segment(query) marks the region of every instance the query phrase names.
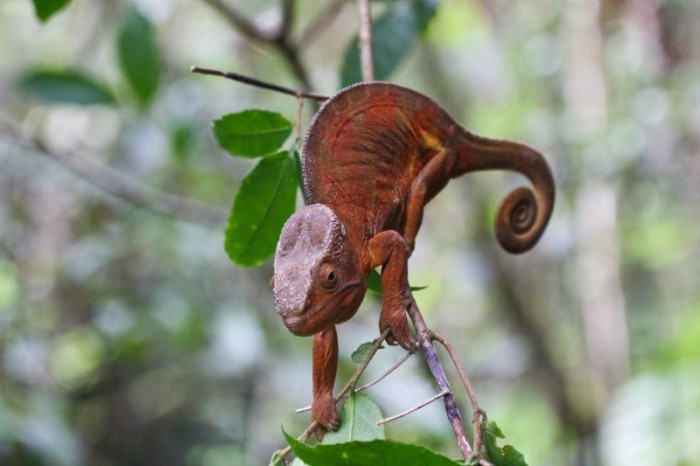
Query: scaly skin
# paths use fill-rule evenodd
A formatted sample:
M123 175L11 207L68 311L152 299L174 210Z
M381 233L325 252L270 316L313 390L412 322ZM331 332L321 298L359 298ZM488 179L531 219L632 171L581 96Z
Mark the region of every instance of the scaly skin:
M304 187L309 204L293 215L284 226L275 257L273 284L276 308L290 331L298 335L314 335L312 417L325 429L337 428L339 420L332 393L336 373L338 353L335 326L353 317L363 300L370 271L382 265L383 300L379 323L380 332L389 327L391 331L388 341L409 348L413 345L405 311L413 299L407 280L407 261L413 249L425 206L451 179L472 171L504 169L523 173L535 188L517 188L506 197L496 218L496 237L508 252L519 253L528 250L537 242L548 222L554 203L554 184L550 170L540 154L527 146L512 142L487 139L472 134L458 124L437 104L417 92L387 83L374 82L358 84L342 90L326 102L314 118L307 134L303 152Z

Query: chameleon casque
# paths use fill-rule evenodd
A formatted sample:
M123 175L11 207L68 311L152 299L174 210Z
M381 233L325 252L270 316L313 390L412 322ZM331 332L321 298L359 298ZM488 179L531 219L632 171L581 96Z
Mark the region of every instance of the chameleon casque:
M512 253L524 252L536 244L548 221L554 205L554 183L549 167L538 152L522 144L479 137L464 129L437 104L420 93L390 83L368 82L345 88L326 101L311 122L303 147L303 182L308 204L290 217L284 226L276 250L272 285L276 309L291 332L303 336L313 335L313 398L311 416L325 429L336 429L340 423L333 395L338 357L336 325L348 320L356 313L365 295L370 271L382 265L382 304L379 322L380 332L390 327L388 342L410 348L413 344L405 310L414 301L407 279L407 261L413 250L425 206L453 178L473 171L503 169L519 172L527 177L535 190L519 186L504 199L497 216L495 234L502 247Z

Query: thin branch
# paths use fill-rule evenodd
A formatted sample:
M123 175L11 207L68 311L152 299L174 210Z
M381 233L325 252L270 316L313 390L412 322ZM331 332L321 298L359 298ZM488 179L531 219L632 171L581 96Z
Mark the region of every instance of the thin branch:
M293 19L293 6L286 2L282 5L282 23L278 31L274 33L270 33L263 31L241 14L237 9L218 0L202 0L220 13L229 23L235 29L248 39L255 42L275 48L287 62L292 72L304 89L312 89L308 73L300 59L298 46L290 41L288 35Z
M373 386L378 383L390 374L399 367L415 353L410 351L405 353L399 360L388 369L384 372L378 377L372 381L360 387L357 388L352 392L357 393L363 391ZM311 410L311 405L301 408L295 410L296 413L301 413Z
M377 425L382 425L389 422L399 419L408 415L426 406L447 395L450 393L450 389L448 388L435 395L429 399L414 407L402 412L392 416L377 421Z
M362 77L363 81L370 81L374 80L374 68L372 44L371 12L369 0L358 0L359 20L359 39Z
M217 76L222 77L257 87L278 92L284 94L297 97L301 97L319 101L326 101L329 97L323 95L286 87L266 82L233 72L226 72L218 70L200 67L193 65L190 69L191 72L200 74Z
M294 15L296 4L296 0L282 0L282 18L279 29L278 34L277 33L279 39L284 40L288 39L291 31Z
M431 331L431 339L439 342L447 351L457 371L469 398L472 408L472 423L474 430L474 451L479 461L481 454L481 450L483 439L483 430L486 423L486 415L479 405L475 392L451 344L443 337L435 332Z
M365 390L378 383L390 374L399 367L414 354L413 350L405 353L399 361L398 361L378 377L372 381L356 389L355 391L358 392Z
M439 359L435 348L432 343L430 331L425 322L415 302L412 300L407 309L409 315L412 321L417 334L419 344L422 349L430 370L438 386L441 391L449 390L449 384L443 367ZM443 399L448 420L452 426L456 437L458 446L465 460L469 459L472 454L472 449L468 442L466 434L456 402L451 392L448 392Z
M246 19L240 12L233 7L224 3L220 0L201 0L220 13L229 23L232 26L239 32L248 39L259 42L269 42L272 40L272 36L263 32L254 24Z
M307 406L301 408L295 409L295 413L299 414L302 413L307 412L311 410L311 405L307 405Z
M355 372L338 393L335 398L336 403L339 401L354 388L358 380L373 358L390 332L390 328L386 328L382 333L374 342L367 355ZM298 440L305 442L317 428L320 425L314 419L305 430L298 438ZM288 446L280 452L280 459L284 459L291 451L291 447Z
M142 209L161 215L194 224L218 228L225 223L227 215L225 211L203 204L197 201L161 191L145 184L135 181L128 176L108 166L95 163L96 157L90 157L74 153L59 153L48 148L43 142L36 138L24 136L21 131L8 123L0 122L0 131L16 145L30 151L36 152L53 160L63 167L72 172L93 186L117 198Z
M227 4L225 4L220 0L201 0L206 3L221 14L229 23L232 26L248 39L257 42L270 43L274 40L273 36L262 31L233 7Z

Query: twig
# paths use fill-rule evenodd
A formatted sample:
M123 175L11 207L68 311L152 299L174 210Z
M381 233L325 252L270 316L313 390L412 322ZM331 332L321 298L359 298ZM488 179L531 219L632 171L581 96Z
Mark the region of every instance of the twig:
M460 363L452 346L445 338L436 332L430 331L431 339L439 342L447 351L457 371L469 398L472 408L472 423L474 430L474 451L479 461L481 456L481 448L483 440L483 429L486 422L486 415L479 405L475 392L465 372L461 363Z
M218 228L225 223L227 216L225 211L203 204L197 201L161 191L145 184L135 181L124 174L108 166L92 162L98 157L91 157L80 155L76 153L61 153L50 150L40 139L24 136L20 130L4 122L0 122L0 130L10 140L19 147L38 153L51 159L83 179L91 185L117 198L135 206L154 213L190 223Z
M405 353L399 361L398 361L378 377L374 380L360 387L355 390L357 392L365 390L378 383L390 374L404 363L410 357L414 354L413 350Z
M424 407L445 396L450 393L450 389L448 388L435 395L429 399L416 406L405 411L389 417L377 421L377 425L382 425L389 422L399 419L408 415Z
M362 374L390 332L390 328L386 328L382 333L374 342L367 355L355 372L338 393L335 398L336 403L352 390ZM306 441L319 425L318 422L314 420L309 425L303 433L297 439L301 441ZM280 452L280 459L284 459L291 451L291 447L288 446Z
M287 62L292 72L304 89L312 89L308 74L300 59L298 46L290 41L288 34L291 29L291 24L293 20L293 5L286 1L282 6L282 22L278 31L273 33L269 33L261 30L254 24L248 20L235 8L218 0L201 0L216 10L238 31L249 40L275 48Z
M273 36L270 34L266 34L246 18L232 6L225 4L220 0L201 0L206 3L221 14L229 23L245 37L250 40L260 42L269 43L273 41Z
M415 353L411 351L405 353L397 362L384 372L378 377L372 381L360 387L357 388L352 392L357 393L363 391L373 386L378 383L390 374L404 363L407 359ZM296 413L301 413L311 410L311 405L301 408L295 410Z
M208 75L218 76L257 87L282 93L288 95L322 101L326 100L330 97L297 89L293 89L263 81L233 72L226 72L218 70L199 67L194 65L190 67L190 72Z
M436 350L431 341L431 334L415 302L412 300L407 309L409 315L412 321L417 334L419 344L422 349L430 370L438 386L441 391L449 390L449 384L443 367L437 355ZM443 398L443 399L448 420L452 426L456 437L458 446L465 460L469 459L472 454L472 449L468 442L466 434L456 402L453 395L450 390Z
M370 81L374 80L374 69L372 43L371 12L369 0L358 0L359 20L359 39L362 77L363 81Z
M296 2L295 0L282 0L282 18L280 26L277 35L280 40L287 40L291 31L293 21Z

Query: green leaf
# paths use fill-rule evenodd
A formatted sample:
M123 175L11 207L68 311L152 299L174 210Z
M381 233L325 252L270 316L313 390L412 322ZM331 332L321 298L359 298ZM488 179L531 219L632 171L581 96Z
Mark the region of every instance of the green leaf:
M170 135L170 149L172 153L178 160L183 161L188 160L195 146L196 138L196 133L194 125L188 121L182 121L175 124L171 130Z
M360 344L357 349L352 353L351 357L352 361L359 364L366 358L375 342L371 341ZM384 348L384 346L380 346L379 349Z
M354 441L352 442L311 447L300 442L284 433L288 442L296 456L311 466L357 466L396 465L447 466L454 466L460 464L452 460L418 445L408 444L387 440L375 440L367 442Z
M279 235L286 219L294 212L297 186L294 161L286 150L262 159L254 169L245 177L236 196L225 234L225 249L232 261L239 265L249 267L258 265L270 257L274 252Z
M383 417L380 409L368 395L361 393L355 393L348 398L344 404L340 414L341 420L341 427L336 431L330 431L325 435L322 443L326 445L356 441L367 441L379 439L384 439L384 426L376 423Z
M500 448L497 444L497 438L504 439L505 435L494 421L488 423L484 442L485 458L495 466L528 466L522 454L512 446L508 445Z
M147 107L157 91L160 73L160 64L154 31L150 22L137 9L132 9L117 32L117 51L120 68L127 82L135 94L141 107Z
M49 18L62 9L67 6L70 0L33 0L36 15L41 22L46 22Z
M21 91L49 103L86 105L95 104L111 104L115 102L111 93L106 87L87 75L74 70L58 71L32 71L20 78L17 85Z
M290 135L293 127L292 123L279 113L260 110L248 110L238 113L228 114L214 122L214 133L221 147L234 156L253 157L266 155L278 150Z
M371 270L368 279L368 289L373 292L380 295L384 292L381 284L381 276L377 270Z
M435 15L437 7L437 0L419 0L409 1L395 1L386 7L385 12L374 21L372 26L375 79L380 80L386 80L398 67L407 55L421 32L425 30L430 20ZM359 49L359 39L355 37L346 50L341 68L341 88L362 80Z
M425 33L430 22L436 15L439 2L438 0L417 0L414 5L414 9L416 16L418 29L421 33Z
M368 280L368 289L373 292L380 295L383 293L383 288L381 284L381 275L376 270L372 270L369 275ZM426 286L411 286L409 287L411 291L420 291L427 288L429 286L425 285Z

